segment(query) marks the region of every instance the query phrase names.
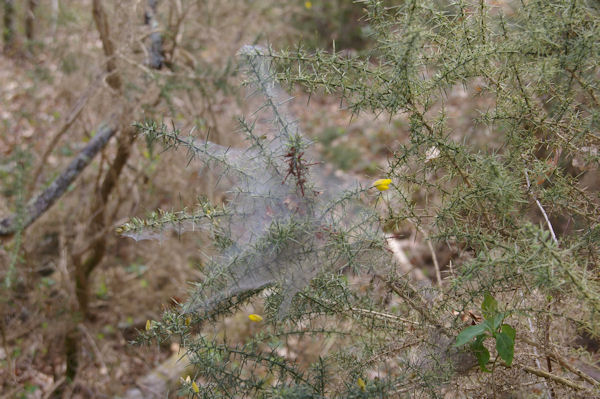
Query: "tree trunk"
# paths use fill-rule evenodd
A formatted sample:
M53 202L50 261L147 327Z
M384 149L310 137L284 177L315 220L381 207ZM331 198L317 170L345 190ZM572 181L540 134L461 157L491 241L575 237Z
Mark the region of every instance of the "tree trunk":
M149 0L148 3L145 14L145 24L149 26L151 30L150 37L149 56L148 63L151 68L156 69L161 69L164 64L165 59L164 54L161 34L158 30L159 26L156 17L156 9L158 4L158 0Z
M10 50L14 47L15 33L15 28L14 15L15 13L14 0L4 0L4 16L3 21L4 25L3 34L4 47L4 51Z
M105 174L99 191L95 196L91 211L92 218L87 230L89 237L96 237L90 247L89 253L82 262L80 255L73 259L75 286L78 310L74 309L72 313L81 315L82 321L89 317L89 282L91 274L98 264L103 260L106 250L106 221L105 212L109 196L117 184L122 170L128 160L135 137L133 128L129 127L121 131L118 137L118 144L117 153L111 165ZM107 15L100 0L92 0L92 12L94 21L102 42L104 55L106 56L107 81L108 85L120 95L122 91L122 81L117 69L114 44L111 38ZM78 323L75 319L65 339L67 363L67 380L74 378L77 372L79 353L80 355L81 337L78 331ZM126 110L123 114L126 118L130 112ZM123 122L121 117L118 123Z
M25 18L25 32L26 38L30 41L34 39L35 23L35 10L38 4L39 0L27 0L27 8Z

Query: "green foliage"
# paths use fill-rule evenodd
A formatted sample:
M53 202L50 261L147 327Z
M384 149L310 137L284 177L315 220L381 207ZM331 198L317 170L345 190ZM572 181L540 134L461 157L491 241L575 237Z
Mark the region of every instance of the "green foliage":
M367 57L354 57L321 51L310 53L302 49L271 54L280 71L278 78L291 84L300 84L310 92L338 93L353 111L406 115L410 122L410 140L392 158L389 172L397 184L397 204L389 208L389 224L398 226L408 220L433 231L438 240L472 250L459 275L452 281L454 298L463 297L466 283L476 290L465 297L467 302L484 292L521 287L520 276L528 276L527 287L551 294L558 290L566 297L575 297L592 313L580 320L586 328L598 334L597 307L600 290L595 280L581 284L584 270L595 269L592 253L596 253L599 245L587 239L598 227L599 209L595 186L589 193L579 184L580 172L595 173L598 167L597 151L598 139L598 86L594 83L598 62L598 9L589 2L553 1L509 2L504 6L493 7L484 2L454 1L406 1L396 7L384 7L380 1L362 1L367 8L369 23L378 42ZM460 89L473 98L449 116L449 93ZM462 117L471 117L467 126L479 132L470 139L453 128ZM552 224L564 231L560 245L549 240ZM572 167L578 159L586 159L583 169ZM530 303L522 310L531 311Z
M487 348L483 344L486 338L490 338L494 339L496 343L496 349L501 359L505 361L506 365L510 367L512 363L514 355L514 347L516 335L515 329L509 325L503 323L505 317L505 313L499 312L497 302L489 293L486 293L481 307L483 312L484 318L483 322L466 328L457 336L455 346L459 347L471 342L471 347L471 348L477 359L481 370L484 371L489 371L486 367L490 359L490 354ZM475 341L471 341L475 338Z

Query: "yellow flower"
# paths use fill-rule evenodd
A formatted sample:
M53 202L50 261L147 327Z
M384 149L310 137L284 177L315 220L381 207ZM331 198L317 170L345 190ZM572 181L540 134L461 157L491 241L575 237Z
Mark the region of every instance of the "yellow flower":
M152 324L150 320L147 320L145 328L146 328L146 331L148 331L152 328L151 327Z
M192 383L192 389L195 393L199 393L199 388L195 381L193 382Z
M392 180L390 179L377 179L372 185L380 191L384 191L389 189L389 185L391 184Z
M310 1L305 1L304 5L306 9L311 9L312 7L312 2Z
M185 325L188 326L191 324L191 317L187 316L189 317L186 317L185 321Z
M247 316L251 321L256 322L261 322L263 319L263 317L257 314L251 314Z
M361 378L359 377L357 380L357 384L361 390L361 391L365 391L366 389L366 385L365 381Z

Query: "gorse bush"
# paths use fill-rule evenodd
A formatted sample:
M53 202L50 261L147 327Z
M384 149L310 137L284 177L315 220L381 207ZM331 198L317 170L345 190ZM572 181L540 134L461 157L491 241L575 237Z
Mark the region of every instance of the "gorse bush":
M266 100L263 108L252 121L240 120L240 125L251 145L246 149L231 149L204 140L181 136L178 132L152 122L137 125L152 142L160 140L168 147L186 147L191 159L197 158L223 171L222 179L230 194L227 205L219 208L204 201L195 213L180 212L176 213L160 212L145 221L134 219L120 229L121 233L136 238L154 237L166 228L182 231L209 229L219 254L211 257L206 276L183 309L182 316L168 314L170 322L150 324L151 333L161 335L177 325L185 345L197 347L189 359L203 369L211 370L210 383L203 388L207 396L217 395L225 378L231 385L223 394L243 388L249 392L264 390L265 376L260 374L244 376L245 369L229 370L229 364L233 358L251 356L255 365L278 369L284 384L276 389L313 392L317 387L312 377L274 353L252 353L263 343L279 341L288 335L309 334L310 330L289 331L290 321L347 311L367 300L352 299L347 282L336 272L348 268L358 270L366 268L383 273L391 261L384 249L376 213L356 201L370 189L355 185L348 185L327 177L321 165L313 163L309 154L309 143L286 110L285 103L289 100L273 81L268 62L260 48L246 47L241 52L247 62L249 75L256 80L251 83ZM215 340L199 341L186 335L190 326L233 312L244 302L266 288L273 288L266 300L266 318L285 326L259 338L248 347L232 348ZM321 334L335 334L336 330L326 324L313 327ZM219 357L206 356L205 350L219 352ZM288 387L287 377L302 387ZM369 316L371 306L359 310ZM241 373L233 379L228 373Z
M272 80L262 56L255 47L247 47L241 52L249 58L250 74L256 78L255 85L266 99L265 108L253 121L240 120L241 128L252 145L246 149L232 149L206 141L182 138L177 131L168 131L164 125L159 128L154 122L138 125L152 142L159 139L169 146L185 146L191 156L223 170L231 196L225 208L219 209L204 203L200 212L194 215L178 214L168 221L162 212L163 225L167 222L180 231L210 227L215 241L221 249L221 255L212 258L211 275L202 285L204 289L187 305L186 312L214 311L213 306L220 307L220 302L241 293L252 292L280 282L284 292L282 314L286 312L294 295L306 286L320 270L327 270L337 264L352 265L355 258L373 246L378 237L371 230L376 219L374 213L355 207L351 202L365 190L359 187L350 191L338 193L334 190L318 191L309 175L318 173L317 167L308 157L308 141L302 136L296 123L290 120L284 106L286 99ZM142 227L142 234L153 234L152 230L143 231L157 222L147 221L123 226L123 233L136 237L136 227ZM273 121L274 129L264 125L263 119Z
M252 119L239 121L249 144L246 149L226 149L201 138L183 137L176 131L149 121L138 125L148 138L172 147L184 147L190 156L220 169L229 200L222 206L202 202L197 212L158 213L148 220L133 220L120 229L133 237L158 234L164 229L205 230L212 236L215 252L186 304L150 325L143 338L166 340L177 336L197 370L193 380L183 382L182 390L199 397L441 397L447 394L481 397L514 393L518 396L589 397L598 394L595 369L573 342L595 342L599 333L600 288L598 282L599 209L597 180L600 106L598 102L599 6L590 1L473 2L467 1L404 1L391 8L375 0L363 1L374 46L358 56L320 51L275 51L249 47L242 50L251 86L266 102ZM409 120L409 138L394 154L382 175L392 180L383 194L369 184L345 185L327 178L286 107L288 98L278 89L277 81L313 92L336 93L354 113L371 112ZM220 321L250 304L264 303L263 319L244 342L229 342ZM397 244L400 231L412 230L429 249L437 277L430 279L415 270ZM312 339L325 342L312 358L299 359L292 352ZM437 254L446 247L455 255L442 263Z

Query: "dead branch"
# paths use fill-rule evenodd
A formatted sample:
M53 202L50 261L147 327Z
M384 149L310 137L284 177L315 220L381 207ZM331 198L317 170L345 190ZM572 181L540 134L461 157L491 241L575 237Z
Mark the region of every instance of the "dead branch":
M0 220L0 237L5 236L10 236L15 233L18 229L25 229L35 221L51 207L64 193L70 185L89 164L98 152L104 148L111 137L117 132L117 128L111 124L100 128L98 132L87 145L71 162L58 178L51 183L49 187L37 196L30 200L26 206L23 215L14 214ZM22 220L18 219L22 216Z
M520 335L519 339L531 346L536 347L543 350L546 350L546 356L547 356L572 373L577 375L584 380L589 383L595 386L600 385L600 382L596 380L593 376L598 376L598 370L596 367L588 365L595 374L593 373L586 374L584 371L580 370L558 354L553 348L547 348L540 344L532 340L527 337Z
M164 56L162 36L158 28L159 28L158 23L155 17L158 0L148 0L148 5L145 14L145 24L149 26L151 30L150 36L150 44L148 62L149 66L154 69L161 69L164 64L165 57Z
M109 196L118 182L119 177L123 168L127 162L135 139L135 131L133 127L129 127L123 131L118 138L118 144L117 153L109 169L105 174L100 187L100 192L96 195L91 209L92 219L88 227L88 234L92 235L98 231L102 231L106 228L105 213L105 207ZM106 249L106 234L101 234L92 243L91 248L91 252L84 261L78 257L74 257L73 262L75 265L76 292L81 312L86 316L88 308L88 289L89 277L94 269L101 261L104 257Z
M543 370L524 365L521 365L522 369L525 371L535 375L555 382L568 387L578 390L584 390L584 391L588 390L586 387L579 385L574 382L570 380L547 372Z
M108 20L108 18L100 0L93 0L93 17L102 42L104 53L107 59L106 64L106 68L108 73L107 82L110 87L118 91L120 91L122 87L121 77L116 72L117 68L115 54L115 47L110 35Z

